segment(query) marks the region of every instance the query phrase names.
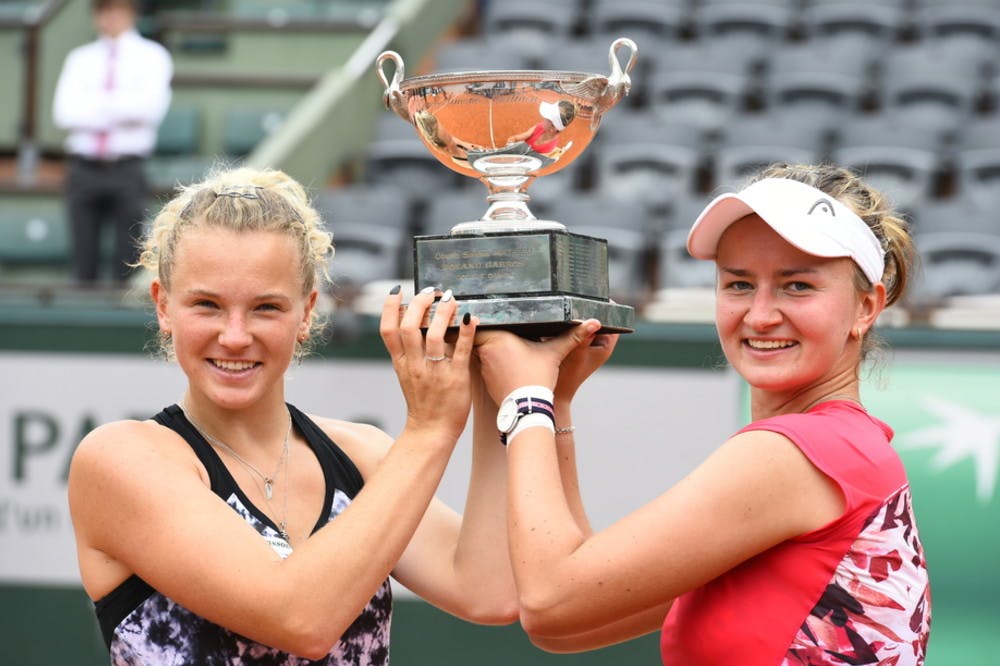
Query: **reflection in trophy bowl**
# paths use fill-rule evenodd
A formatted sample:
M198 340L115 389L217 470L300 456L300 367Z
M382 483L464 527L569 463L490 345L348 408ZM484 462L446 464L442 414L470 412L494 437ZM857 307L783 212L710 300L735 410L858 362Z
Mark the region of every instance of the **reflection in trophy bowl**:
M521 168L528 175L539 176L554 173L574 160L592 139L599 120L592 102L551 88L572 80L566 73L557 73L561 78L549 78L541 71L542 78L538 82L498 79L484 83L480 77L471 86L467 77L456 75L456 83L438 83L430 88L417 84L410 89L407 98L410 114L422 140L439 161L462 174L476 178L487 177L492 172ZM582 74L574 82L583 81Z
M413 125L424 144L442 164L464 175L480 179L487 186L491 205L481 222L508 223L487 228L521 228L526 221L535 229L541 225L527 208L527 189L534 178L560 171L578 157L594 137L603 114L629 92L631 72L638 48L630 39L620 38L611 45L608 58L612 71L609 77L579 72L522 70L453 72L403 78L403 61L397 53L388 50L377 58L378 73L386 87L384 97L386 106ZM453 232L479 232L485 225L473 223L467 228L459 224ZM387 60L396 65L391 81L382 68ZM617 53L624 48L629 53L625 66L620 65ZM547 222L548 227L563 228L559 223Z

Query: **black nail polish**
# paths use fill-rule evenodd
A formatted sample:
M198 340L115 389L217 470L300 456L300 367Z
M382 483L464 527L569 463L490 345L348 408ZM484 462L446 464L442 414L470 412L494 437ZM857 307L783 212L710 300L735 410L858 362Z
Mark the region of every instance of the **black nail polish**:
M399 293L401 289L401 285L397 284L389 291L390 295L395 295Z
M471 320L471 314L470 312L466 312L463 316L462 321L464 325L466 325L470 324Z

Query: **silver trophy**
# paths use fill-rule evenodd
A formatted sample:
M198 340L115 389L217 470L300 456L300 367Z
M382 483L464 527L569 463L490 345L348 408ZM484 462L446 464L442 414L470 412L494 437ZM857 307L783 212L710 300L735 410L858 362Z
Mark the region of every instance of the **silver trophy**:
M609 298L607 240L571 233L562 222L537 219L530 210L527 189L535 178L559 171L576 159L593 139L603 114L628 94L638 48L631 39L619 38L609 47L610 76L577 72L529 70L451 72L404 78L403 58L392 50L379 55L375 67L384 87L384 105L415 127L422 142L441 163L459 173L478 179L487 186L489 206L480 220L458 221L448 234L414 237L415 289L438 285L452 289L459 306L457 318L468 312L480 318L480 327L506 328L531 338L551 335L586 318L598 318L607 332L632 332L635 312L630 306L614 303ZM387 62L395 66L390 76L386 71Z

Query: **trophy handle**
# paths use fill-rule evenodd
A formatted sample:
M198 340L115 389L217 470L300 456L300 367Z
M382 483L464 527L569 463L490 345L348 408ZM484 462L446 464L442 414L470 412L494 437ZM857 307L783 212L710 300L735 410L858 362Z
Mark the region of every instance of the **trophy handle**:
M385 89L383 95L383 102L386 109L393 111L404 120L412 123L405 99L400 88L400 84L404 77L404 62L399 53L387 49L376 58L376 67L377 73ZM393 62L394 71L390 80L385 71L384 64L388 60Z
M613 42L609 50L609 64L612 72L607 76L592 75L578 83L565 86L564 90L568 93L593 101L594 111L591 128L596 129L602 115L617 104L630 92L631 84L630 74L636 63L638 49L634 41L628 38L620 37ZM617 53L624 48L628 50L628 57L623 67Z
M611 72L607 79L607 85L595 104L598 117L621 101L621 99L629 94L631 87L630 73L635 66L638 50L637 46L633 40L625 37L620 37L611 44L608 58ZM628 56L623 67L619 58L619 51L627 48Z
M638 49L634 41L625 37L620 37L613 42L609 50L609 65L611 69L611 73L608 78L608 89L623 90L617 96L627 95L631 86L630 74L636 63ZM618 58L618 51L623 47L628 48L628 58L624 67Z

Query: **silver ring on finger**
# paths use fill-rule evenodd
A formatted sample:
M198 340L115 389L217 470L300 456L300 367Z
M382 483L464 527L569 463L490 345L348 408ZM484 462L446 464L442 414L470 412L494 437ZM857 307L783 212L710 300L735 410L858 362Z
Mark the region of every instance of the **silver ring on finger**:
M435 356L425 355L425 360L432 362L441 362L449 358L445 355Z

